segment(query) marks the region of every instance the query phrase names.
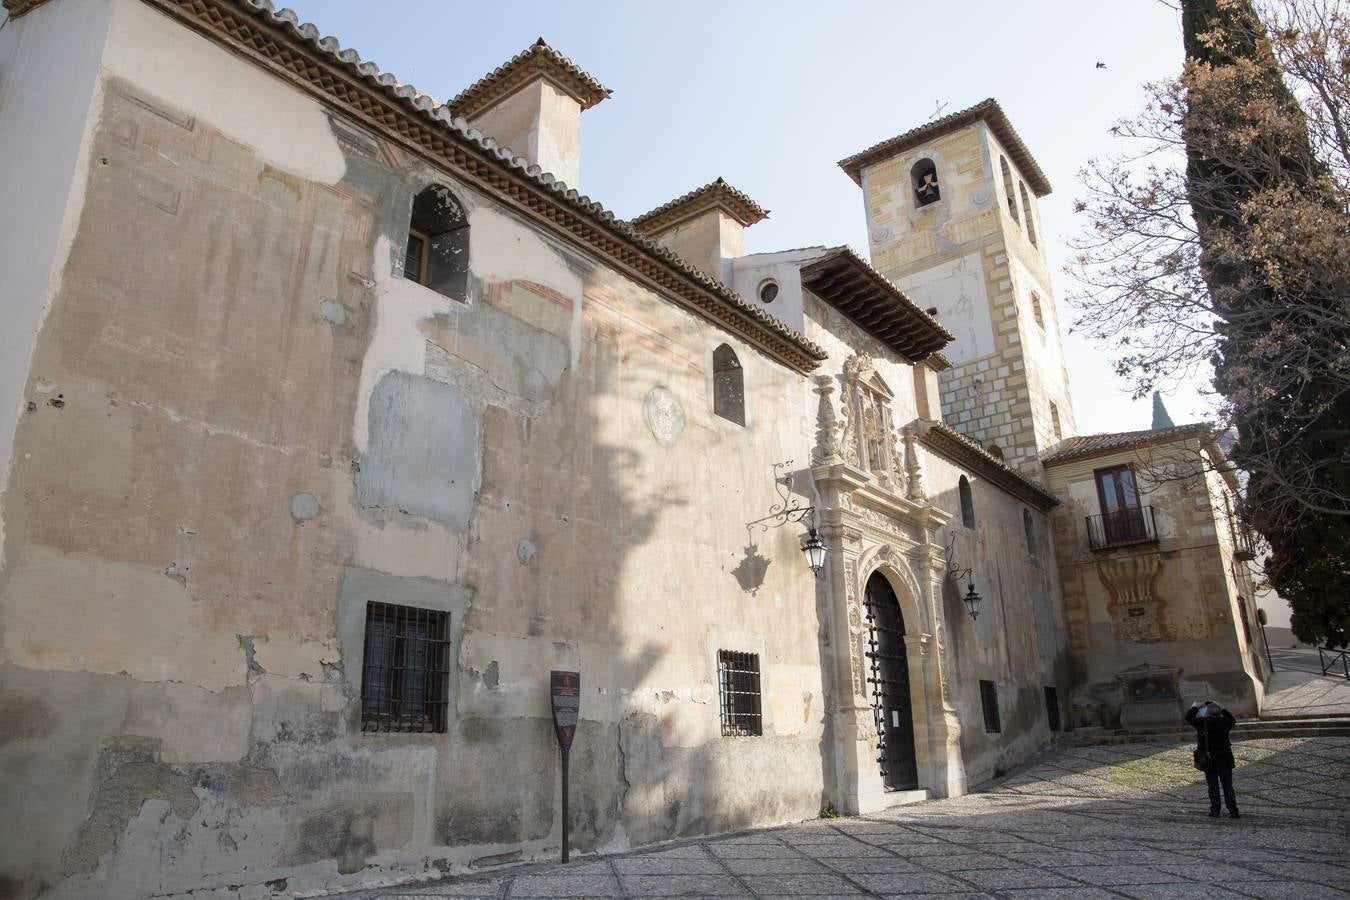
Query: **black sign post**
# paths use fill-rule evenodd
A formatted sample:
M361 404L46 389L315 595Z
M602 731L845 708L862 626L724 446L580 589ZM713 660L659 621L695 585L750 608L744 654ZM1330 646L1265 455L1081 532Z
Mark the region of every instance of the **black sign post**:
M569 802L568 767L572 742L578 721L580 677L578 672L558 671L551 671L551 706L556 735L560 746L562 803L562 862L569 862Z

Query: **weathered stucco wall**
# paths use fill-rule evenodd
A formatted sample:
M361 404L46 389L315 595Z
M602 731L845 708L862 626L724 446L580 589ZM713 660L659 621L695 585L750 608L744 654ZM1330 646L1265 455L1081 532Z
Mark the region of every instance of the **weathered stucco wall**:
M1059 496L1069 498L1053 514L1056 546L1066 612L1069 642L1082 680L1075 686L1079 720L1103 719L1109 725L1120 716L1121 695L1116 674L1143 664L1181 669L1182 701L1212 696L1241 716L1257 713L1261 692L1259 670L1240 634L1234 584L1218 533L1216 514L1202 474L1178 479L1178 473L1202 473L1199 444L1189 441L1086 458L1047 467L1049 487ZM1090 550L1085 518L1101 514L1093 470L1128 464L1134 467L1141 505L1151 507L1158 540L1096 551Z
M0 32L0 172L0 204L11 224L0 246L0 271L5 272L5 289L0 294L0 312L6 325L0 332L0 545L4 540L4 508L15 423L22 414L27 374L35 339L59 281L61 264L70 246L83 197L83 187L88 168L88 148L94 121L89 112L99 87L98 66L108 29L110 10L108 3L89 3L79 8L67 3L8 23ZM43 382L41 402L48 402L48 385Z
M23 386L24 398L60 397L20 417L0 595L0 768L0 807L27 824L0 848L1 895L133 897L254 885L275 892L347 883L361 877L556 854L560 831L556 752L546 696L550 668L579 668L585 688L572 768L572 845L582 851L814 816L824 800L823 699L816 588L791 529L746 532L775 503L772 463L808 457L815 412L806 380L355 126L133 0L116 0L74 244ZM449 612L453 649L448 734L363 734L359 702L365 605L372 600ZM471 268L467 300L452 300L398 277L412 196L432 179L447 185L469 213ZM720 735L717 650L761 655L764 736ZM745 367L746 427L712 416L711 351L730 342Z
M952 667L953 698L962 723L962 750L971 784L993 777L995 768L1008 768L1032 755L1051 740L1044 687L1056 688L1063 726L1067 726L1068 701L1075 674L1066 649L1058 573L1055 566L1049 517L1030 507L980 477L930 450L924 455L924 473L934 503L951 514L950 524L939 533L942 541L953 545L953 563L971 570L972 582L983 599L978 618L972 619L963 601L968 582L949 578L944 591L944 604L949 624L949 657ZM997 686L1002 731L993 734L985 730L979 680L993 681ZM963 526L958 485L963 474L971 484L976 527ZM1032 546L1028 545L1023 510L1030 512Z

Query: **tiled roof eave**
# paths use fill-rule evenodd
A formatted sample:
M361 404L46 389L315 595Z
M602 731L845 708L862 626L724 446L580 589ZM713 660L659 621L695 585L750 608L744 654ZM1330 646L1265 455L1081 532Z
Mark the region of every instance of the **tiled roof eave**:
M861 184L862 170L882 160L921 145L956 130L982 120L986 122L1007 150L1037 197L1046 196L1052 189L1047 177L1011 124L1003 110L992 97L973 106L956 112L883 141L839 161L838 165L857 183Z
M803 286L847 315L863 328L910 362L921 362L943 349L954 337L935 319L916 305L901 291L850 248L838 247L800 267Z
M578 102L583 110L590 108L611 96L612 92L592 76L546 43L541 37L529 48L475 82L446 104L457 117L473 118L497 102L515 92L538 77L543 77Z
M747 227L767 218L768 212L752 199L720 177L711 182L630 220L628 224L644 234L655 235L708 210L720 207L741 225Z
M734 332L786 366L806 373L828 357L822 348L630 227L604 208L485 137L427 97L320 33L310 24L301 24L290 9L275 10L267 0L143 0L198 32L253 61L380 134L490 192L543 227L562 234L673 301Z
M1047 467L1056 466L1075 461L1133 451L1146 447L1186 440L1199 440L1213 444L1213 428L1200 422L1170 428L1132 432L1107 433L1070 438L1058 445L1062 449L1056 449L1042 458L1042 465Z
M941 422L930 422L925 425L921 438L922 442L937 453L964 465L973 472L1000 486L1009 493L1033 506L1042 512L1047 512L1060 503L1059 499L1040 485L1012 469L1004 462L992 456L977 443Z

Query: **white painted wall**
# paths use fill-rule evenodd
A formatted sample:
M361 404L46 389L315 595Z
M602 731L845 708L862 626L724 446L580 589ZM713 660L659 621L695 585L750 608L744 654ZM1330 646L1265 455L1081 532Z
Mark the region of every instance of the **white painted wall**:
M82 208L90 142L95 124L89 114L99 87L98 72L109 25L112 0L50 3L0 28L0 205L9 223L0 246L0 268L5 283L0 293L0 466L0 539L3 543L3 505L17 418L21 413L32 351L50 302L59 287L61 270L70 248Z
M937 265L896 281L897 286L922 309L937 307L937 317L956 338L942 352L957 365L995 353L994 334L980 253L977 252Z

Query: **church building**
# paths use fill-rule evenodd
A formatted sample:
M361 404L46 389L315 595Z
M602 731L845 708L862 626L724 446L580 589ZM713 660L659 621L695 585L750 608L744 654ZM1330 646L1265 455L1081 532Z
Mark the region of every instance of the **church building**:
M0 37L0 198L8 215L0 365L0 703L0 811L15 827L0 844L0 897L269 896L557 857L564 823L550 676L576 672L578 717L571 741L568 829L578 855L958 795L1053 744L1062 730L1173 720L1197 691L1255 715L1267 672L1251 638L1246 546L1227 511L1237 481L1205 426L1078 436L1036 206L1050 183L992 99L843 159L867 206L868 254L829 245L747 255L743 233L770 213L720 177L629 221L579 192L582 119L610 90L541 39L445 103L418 92L266 0L6 0ZM1196 463L1195 478L1156 478Z

